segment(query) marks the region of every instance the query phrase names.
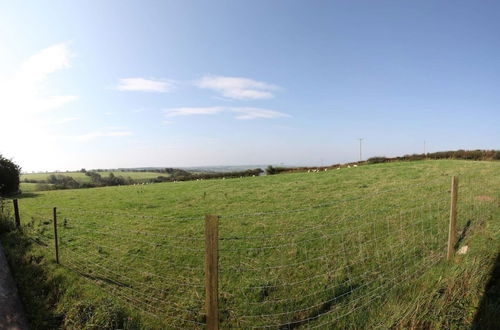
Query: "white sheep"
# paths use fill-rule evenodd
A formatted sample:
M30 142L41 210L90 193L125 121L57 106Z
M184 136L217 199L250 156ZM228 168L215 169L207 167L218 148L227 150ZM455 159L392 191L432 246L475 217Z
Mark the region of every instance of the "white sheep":
M357 167L359 165L354 164L356 165L353 165L353 167Z
M325 167L324 171L326 172L327 170Z
M349 165L346 167L351 168L351 166Z
M340 170L340 167L338 167L337 170Z
M312 170L308 170L308 173L312 172L310 171Z

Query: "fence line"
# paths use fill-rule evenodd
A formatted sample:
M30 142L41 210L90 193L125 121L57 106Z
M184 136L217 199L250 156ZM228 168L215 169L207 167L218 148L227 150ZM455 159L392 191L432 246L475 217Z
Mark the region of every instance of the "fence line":
M393 288L409 285L437 263L451 257L463 238L454 239L459 229L464 236L472 222L485 221L491 207L478 199L478 193L495 191L467 177L459 185L455 182L450 190L441 177L426 182L372 192L364 195L344 198L307 206L278 210L217 216L214 229L219 233L211 244L205 245L212 232L202 225L203 216L170 217L58 207L51 218L48 213L33 219L23 227L28 234L46 245L51 252L54 248L47 240L55 240L55 254L60 249L61 264L124 303L129 308L137 310L175 328L191 327L217 329L220 321L226 327L269 328L324 327L373 304L375 300L385 298ZM0 213L19 215L13 201L0 200ZM153 225L161 224L172 230L161 234ZM136 222L146 219L159 221ZM36 211L52 208L38 207ZM202 269L205 255L205 273Z

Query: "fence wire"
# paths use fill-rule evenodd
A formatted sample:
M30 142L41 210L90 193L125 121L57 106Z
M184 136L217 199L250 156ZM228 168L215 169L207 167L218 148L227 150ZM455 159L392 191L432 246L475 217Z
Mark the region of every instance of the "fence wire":
M286 209L221 215L219 222L219 315L222 328L248 328L281 329L341 327L344 319L362 311L380 308L391 291L410 285L437 263L445 259L450 204L449 177L444 176L403 187L385 187L367 194L320 201L316 204L291 205ZM72 208L57 208L61 263L129 308L154 319L159 324L173 328L205 328L205 310L204 262L205 246L203 216L168 217ZM480 230L499 206L499 188L474 174L460 176L456 249L460 248L467 236ZM24 231L38 244L52 250L54 237L52 207L40 206L25 213L23 224ZM10 216L13 212L10 200L2 200L0 204L0 213Z

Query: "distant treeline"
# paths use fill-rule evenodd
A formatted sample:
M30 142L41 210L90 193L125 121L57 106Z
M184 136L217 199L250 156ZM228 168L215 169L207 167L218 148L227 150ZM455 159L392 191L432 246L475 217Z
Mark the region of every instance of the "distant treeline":
M391 158L379 156L377 157L372 157L367 160L367 163L371 164L388 162L397 161L411 161L431 159L437 160L442 159L450 159L473 160L481 161L488 160L500 160L500 150L459 150L455 151L445 151L423 154L416 154L406 155L399 157L391 157Z
M146 172L153 173L170 173L168 172L174 169L170 168L147 168L143 169L131 168L130 169L126 168L127 169L123 168L119 169L95 169L91 171L96 172L111 172L109 171L116 172L137 172L142 173ZM81 168L80 172L84 173L86 170Z
M113 186L130 185L140 183L155 183L181 181L188 181L206 179L233 178L253 176L258 176L264 171L259 168L242 171L229 172L193 173L181 169L171 168L166 168L157 173L166 173L170 176L159 176L156 178L135 180L129 177L125 177L109 173L108 176L103 176L96 171L87 171L83 169L80 171L90 178L90 182L79 182L69 175L57 174L52 174L47 177L47 180L24 179L23 182L28 183L38 183L37 190L44 190L74 189L83 188L92 188L96 187Z
M185 181L197 180L210 179L233 178L257 176L264 172L261 168L256 168L243 171L225 172L196 173L187 172L187 171L179 169L172 169L172 172L165 172L171 175L167 177L163 176L159 176L155 179L150 180L153 182L162 182Z
M401 161L413 161L431 159L437 160L442 159L450 159L473 160L481 161L496 160L500 160L500 150L459 150L455 151L445 151L423 154L414 154L397 157L386 157L382 156L372 157L365 161L354 162L343 164L336 164L327 166L311 167L278 167L268 166L266 169L266 174L270 175L284 173L290 173L310 171L320 171L356 165L361 165Z

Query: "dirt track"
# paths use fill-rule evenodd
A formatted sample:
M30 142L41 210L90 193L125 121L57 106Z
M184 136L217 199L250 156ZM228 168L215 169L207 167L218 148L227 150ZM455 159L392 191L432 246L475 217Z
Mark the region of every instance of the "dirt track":
M10 270L0 241L0 330L22 330L29 329L28 323L25 316L24 310L18 295L16 286L11 275Z

